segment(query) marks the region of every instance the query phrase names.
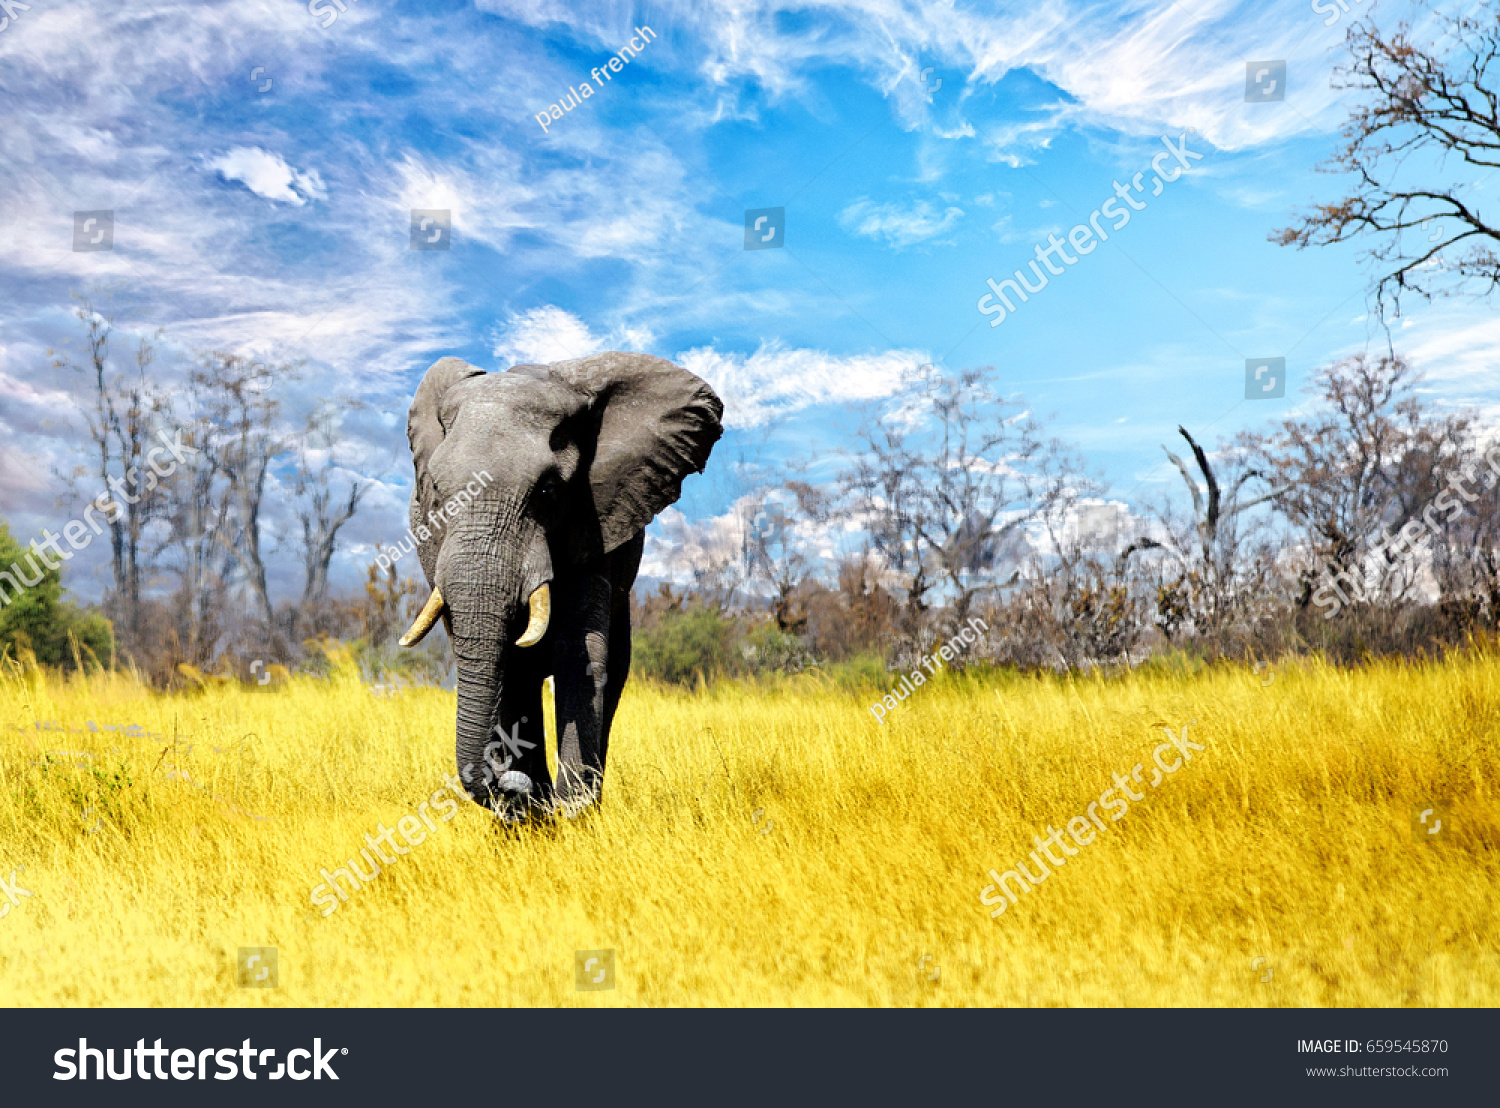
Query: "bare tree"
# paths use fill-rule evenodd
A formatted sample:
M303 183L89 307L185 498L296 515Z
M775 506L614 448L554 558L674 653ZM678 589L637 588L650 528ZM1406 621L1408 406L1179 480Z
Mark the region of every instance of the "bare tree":
M295 367L271 367L247 356L221 351L205 353L191 376L194 386L202 389L209 399L206 413L221 468L229 481L232 512L228 524L218 529L219 539L235 558L255 600L268 633L275 639L274 611L269 595L263 551L261 510L267 482L274 461L286 451L286 445L274 426L279 404L267 392L277 377L290 377Z
M1253 599L1263 593L1265 561L1245 556L1245 535L1241 515L1288 492L1285 484L1255 497L1245 488L1252 480L1268 481L1268 473L1230 454L1225 457L1230 463L1227 487L1222 487L1207 453L1181 425L1178 431L1187 443L1204 482L1201 488L1184 460L1163 446L1165 454L1183 476L1192 504L1191 524L1185 529L1174 527L1169 511L1159 514L1167 541L1160 544L1148 538L1138 539L1132 550L1158 546L1172 553L1178 567L1174 580L1159 585L1157 624L1170 639L1181 624L1191 624L1196 631L1214 633L1245 613Z
M1500 484L1481 452L1475 415L1461 410L1441 416L1426 414L1412 435L1396 471L1396 509L1384 525L1392 540L1381 539L1380 550L1385 556L1373 558L1375 570L1404 585L1407 592L1416 579L1428 572L1438 593L1439 605L1464 633L1483 625L1493 626L1500 613ZM1394 536L1409 528L1415 546Z
M1500 83L1490 69L1500 54L1500 2L1490 0L1473 16L1432 12L1431 21L1446 30L1441 45L1417 43L1411 24L1404 22L1384 36L1371 20L1356 23L1348 30L1347 45L1353 61L1338 70L1344 87L1367 91L1371 96L1353 110L1343 129L1343 144L1323 171L1354 175L1350 192L1336 203L1317 206L1294 225L1271 234L1272 242L1302 247L1364 239L1374 240L1366 256L1379 275L1375 299L1383 316L1389 304L1399 315L1401 294L1408 290L1428 299L1437 292L1475 287L1484 296L1500 285L1500 224L1446 172L1448 155L1456 155L1463 165L1486 171L1500 166Z
M304 586L300 603L290 616L290 633L294 639L301 637L300 624L304 618L314 618L327 600L329 567L337 549L339 530L356 514L361 499L369 486L357 478L349 478L347 494L335 490L333 477L338 467L336 455L340 441L338 409L334 404L322 404L309 416L306 428L298 443L298 463L295 492L301 504L298 514L301 525L304 569ZM357 402L346 401L341 406L347 409L359 406Z
M365 599L360 614L363 636L370 647L379 648L393 642L414 616L412 603L427 595L416 580L400 578L394 566L388 565L382 580L378 560L367 566L367 579L364 587Z
M1414 390L1420 376L1398 355L1371 358L1361 353L1321 369L1310 387L1324 403L1313 415L1284 420L1273 435L1245 434L1240 438L1272 481L1285 490L1278 498L1279 509L1302 533L1307 557L1297 606L1306 608L1323 570L1353 575L1362 582L1372 573L1371 590L1398 600L1413 585L1410 560L1397 562L1393 554L1371 560L1368 553L1389 545L1382 536L1405 526L1469 453L1470 418L1462 413L1435 420L1424 410Z
M860 433L860 451L844 480L851 515L866 529L875 550L903 580L906 597L905 632L913 641L920 639L928 592L941 586L950 594L952 615L960 622L968 617L978 598L994 589L1005 549L1035 515L1035 469L1044 449L1040 436L1020 402L1000 397L989 383L992 368L971 369L948 378L927 365L917 372L900 411L865 424Z
M156 357L156 348L146 337L137 338L134 375L110 371L110 346L115 320L96 311L90 301L82 298L74 313L83 325L87 362L79 366L70 356L48 349L52 367L86 374L90 383L91 402L78 405L85 419L96 456L93 477L97 478L94 506L107 502L113 576L112 613L122 628L127 649L139 650L142 636L142 580L146 567L142 549L146 527L160 512L160 500L141 487L144 479L154 489L157 478L143 476L147 452L169 406L165 393L147 378Z
M818 489L804 481L789 478L777 488L762 490L749 501L749 508L753 509L746 537L750 573L770 589L772 611L779 630L791 634L801 634L806 630L808 614L800 595L811 571L811 560L797 533L798 520L806 520L814 524L826 524L830 518L828 498Z
M933 586L930 563L918 537L918 520L923 507L919 488L922 459L914 445L909 445L909 430L891 420L879 420L861 428L862 450L843 482L852 521L866 529L872 547L887 571L899 580L904 599L901 628L909 639L920 635L922 617L927 608L926 595Z
M1034 487L1035 518L1039 541L1021 544L1013 559L1021 568L1008 583L1016 586L1002 620L1006 630L990 636L998 656L1025 664L1059 666L1063 668L1086 667L1126 657L1138 641L1143 627L1139 599L1133 595L1125 572L1127 557L1114 558L1114 536L1097 533L1085 523L1100 508L1088 503L1108 491L1102 481L1088 474L1081 461L1052 442L1037 460Z
M226 629L228 591L236 571L237 559L218 536L230 526L233 503L232 488L223 466L211 419L203 414L212 406L203 394L204 381L190 376L186 392L186 410L181 419L186 436L197 449L171 476L166 517L171 529L157 552L173 551L179 581L172 604L176 618L172 623L179 653L190 664L204 668L211 663Z
M1439 590L1439 606L1461 633L1468 633L1480 627L1500 627L1500 482L1475 492L1476 501L1459 519L1441 522L1441 540L1433 544L1432 571ZM1473 468L1466 468L1463 474L1466 481L1473 480Z

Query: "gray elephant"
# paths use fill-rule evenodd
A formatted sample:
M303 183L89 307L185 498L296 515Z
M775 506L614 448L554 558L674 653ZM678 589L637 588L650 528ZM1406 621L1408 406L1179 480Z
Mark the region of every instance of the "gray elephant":
M458 672L456 760L468 794L508 821L559 809L573 816L601 797L611 725L630 663L629 595L641 560L646 524L680 495L682 479L702 470L721 431L722 403L705 381L667 361L646 355L612 352L548 365L520 365L493 375L452 356L433 363L415 393L407 424L415 472L410 514L413 535L431 595L400 645L417 644L441 618L451 638ZM553 678L559 776L554 787L547 764L541 695L546 677Z

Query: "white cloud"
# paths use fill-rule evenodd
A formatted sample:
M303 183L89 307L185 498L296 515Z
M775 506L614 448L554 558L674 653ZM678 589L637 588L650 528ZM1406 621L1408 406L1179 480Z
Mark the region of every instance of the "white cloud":
M585 323L575 315L557 307L546 305L513 315L495 330L492 353L510 365L527 363L546 364L587 356L605 349L606 339L593 334Z
M783 489L769 488L739 496L723 513L691 521L676 507L665 508L647 530L641 568L643 574L686 584L699 574L746 568L744 563L758 527L785 526L771 541L822 559L832 559L844 552L847 536L858 532L843 521L818 523L799 515L792 497ZM751 577L740 585L749 594L764 595L766 584Z
M668 507L661 512L648 530L641 568L646 575L684 582L692 578L694 571L712 571L733 565L743 551L744 529L743 511L734 507L724 514L695 522L690 520L676 507Z
M6 474L6 480L0 484L0 510L9 515L26 508L38 506L52 486L51 475L38 465L36 457L8 445L0 445L0 469ZM25 541L24 536L13 526L13 537Z
M964 214L961 208L950 206L940 214L924 199L907 208L895 203L876 204L863 196L839 213L837 219L840 225L852 233L874 239L883 239L890 245L899 249L943 234Z
M827 65L855 68L885 98L902 126L945 139L979 138L994 160L1021 167L1067 125L1114 128L1135 136L1194 127L1219 150L1280 143L1298 132L1333 130L1341 113L1330 111L1345 95L1327 80L1345 28L1323 28L1304 0L1280 0L1266 7L1247 8L1235 0L1207 0L1187 6L1168 0L1135 0L1121 7L1070 0L1043 0L997 12L923 0L830 0L810 8L793 0L668 2L678 39L696 40L700 74L721 97L747 85L774 100L795 95L817 102L817 87L808 74ZM1064 93L997 122L987 92L1017 70L1029 70ZM1288 60L1288 100L1246 108L1242 96L1246 56ZM565 12L561 3L489 0L536 27L559 21L590 37L608 38L598 16ZM934 65L945 81L929 104L921 73Z
M303 173L294 169L281 156L258 147L233 147L207 164L227 179L241 182L256 195L270 200L302 206L309 200L326 200L327 191L316 169Z
M788 349L775 342L763 345L750 357L722 353L711 347L696 348L678 355L675 361L709 382L725 403L725 424L731 427L754 427L772 419L816 404L882 399L900 391L903 373L931 360L930 356L916 351L893 350L881 354L840 357L813 349Z
M476 151L472 172L450 161L437 168L421 157L409 152L397 167L392 205L401 213L414 209L449 210L455 243L467 238L485 243L498 251L507 248L514 233L532 225L532 221L520 214L519 209L535 197L533 191L518 182L521 174L518 157L503 147L493 146Z
M1419 317L1408 316L1402 321L1414 323L1411 333L1402 336L1404 353L1413 364L1423 371L1429 382L1444 385L1444 393L1492 391L1500 381L1500 319L1467 317L1455 311L1429 310Z
M1487 441L1495 435L1493 428L1500 427L1500 403L1492 399L1500 385L1500 322L1481 309L1472 313L1456 306L1426 307L1421 316L1402 319L1413 326L1402 334L1400 351L1425 376L1424 400L1434 401L1441 409L1470 408L1478 411L1482 437Z

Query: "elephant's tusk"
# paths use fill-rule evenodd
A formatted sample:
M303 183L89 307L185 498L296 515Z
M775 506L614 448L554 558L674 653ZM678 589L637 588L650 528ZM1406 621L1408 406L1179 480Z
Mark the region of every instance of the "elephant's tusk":
M548 584L543 583L529 598L529 624L523 636L516 642L516 646L525 647L533 645L542 639L548 628L550 617L550 592Z
M427 635L444 611L444 601L439 589L434 588L428 600L409 629L399 640L400 647L409 647L417 644Z

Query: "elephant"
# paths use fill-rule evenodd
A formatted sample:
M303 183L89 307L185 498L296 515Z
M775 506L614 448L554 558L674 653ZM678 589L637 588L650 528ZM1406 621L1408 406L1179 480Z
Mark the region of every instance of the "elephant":
M456 760L469 797L510 824L558 813L572 818L600 804L613 718L629 671L631 647L629 595L640 566L646 525L679 496L686 475L702 472L722 430L723 403L705 381L663 358L615 351L547 365L521 364L493 374L452 356L430 366L414 395L407 422L414 469L410 526L430 595L400 644L415 646L441 618L451 639L457 672ZM541 696L551 675L558 741L556 784L548 770Z

